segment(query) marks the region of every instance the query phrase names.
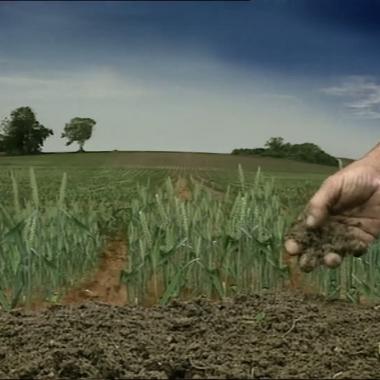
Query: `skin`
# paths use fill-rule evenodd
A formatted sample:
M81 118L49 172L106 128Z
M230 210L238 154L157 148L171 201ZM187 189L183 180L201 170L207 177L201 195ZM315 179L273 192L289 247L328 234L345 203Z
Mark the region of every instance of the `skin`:
M328 218L343 225L356 241L367 248L380 236L380 143L362 158L349 165L328 178L310 200L306 208L306 229L312 230L323 225ZM304 247L291 238L285 242L285 248L290 255L302 257ZM324 261L324 265L332 268L341 264L333 251Z

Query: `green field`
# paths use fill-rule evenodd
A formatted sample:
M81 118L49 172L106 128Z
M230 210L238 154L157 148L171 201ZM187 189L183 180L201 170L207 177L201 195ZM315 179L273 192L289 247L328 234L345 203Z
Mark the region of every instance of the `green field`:
M112 152L97 152L81 154L75 153L63 153L45 154L33 156L0 156L0 167L9 166L59 167L66 167L127 168L141 167L148 168L166 167L173 168L179 167L201 169L236 169L239 162L246 170L255 170L260 165L264 171L271 171L291 173L306 173L310 172L323 175L329 174L335 170L329 166L310 164L301 162L267 157L241 156L235 156L228 154L200 153L172 152L123 152L116 151Z
M282 255L283 235L291 222L323 180L336 169L329 167L271 158L241 157L221 154L142 152L109 152L77 154L48 154L26 157L0 157L0 254L3 259L0 264L0 302L3 308L11 308L21 303L30 303L37 295L50 302L57 302L91 270L96 268L100 258L110 240L121 239L127 247L128 256L119 278L128 288L126 303L142 303L149 296L164 304L174 297L205 294L210 297L222 298L236 293L287 285L289 281L289 269L284 263ZM337 271L317 271L304 279L320 292L332 296L344 296L354 301L362 294L376 297L379 293L379 273L367 269L378 264L375 246L364 259L350 259Z
M136 183L145 184L149 181L152 186L158 185L169 176L175 178L192 175L195 179L199 179L206 185L217 190L225 191L228 185L234 187L239 186L238 166L241 165L245 173L247 183L252 182L259 167L266 177L274 177L278 183L292 185L302 182L316 187L336 169L327 166L310 164L294 161L264 157L241 157L224 154L161 152L102 152L81 154L74 153L56 154L47 154L31 156L0 156L0 176L3 201L13 197L13 192L10 179L10 172L13 172L20 187L21 199L27 199L30 190L29 175L29 167L34 168L42 198L54 198L56 194L54 190L59 188L63 173L67 173L68 185L66 189L69 195L68 199L82 198L89 199L96 193L96 198L103 200L109 195L109 190L119 198L130 199L130 191L136 191Z

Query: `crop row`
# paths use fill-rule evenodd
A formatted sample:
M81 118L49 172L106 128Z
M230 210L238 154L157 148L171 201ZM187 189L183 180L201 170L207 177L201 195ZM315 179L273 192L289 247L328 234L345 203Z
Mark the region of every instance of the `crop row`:
M174 297L205 294L210 297L221 298L237 293L280 287L289 283L289 269L285 264L282 247L284 234L293 219L313 188L302 182L280 185L260 172L248 176L240 168L237 174L239 180L236 186L227 186L224 191L212 189L204 183L198 172L179 170L113 169L93 172L89 169L59 174L47 169L8 172L2 175L1 190L5 196L0 201L0 302L3 308L10 308L21 302L31 302L36 293L51 301L56 300L95 266L107 238L116 234L123 237L128 246L128 256L121 280L127 284L129 303L142 303L150 296L164 304ZM303 277L304 284L313 287L317 292L333 297L345 297L355 302L363 293L367 298L380 296L380 254L378 245L374 245L368 254L360 258L348 258L338 270L319 270Z

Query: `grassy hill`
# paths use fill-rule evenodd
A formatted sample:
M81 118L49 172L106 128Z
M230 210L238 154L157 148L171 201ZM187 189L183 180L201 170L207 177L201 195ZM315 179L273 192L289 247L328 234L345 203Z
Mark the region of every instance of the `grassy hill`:
M153 152L131 151L117 151L113 152L64 153L51 153L29 156L0 156L0 170L9 167L75 167L79 168L92 167L106 168L109 167L119 167L172 168L221 169L236 169L240 163L245 170L253 171L260 167L265 171L282 173L303 174L312 173L324 175L328 175L334 172L336 168L322 165L312 164L297 161L267 157L253 156L234 156L229 154L174 152Z

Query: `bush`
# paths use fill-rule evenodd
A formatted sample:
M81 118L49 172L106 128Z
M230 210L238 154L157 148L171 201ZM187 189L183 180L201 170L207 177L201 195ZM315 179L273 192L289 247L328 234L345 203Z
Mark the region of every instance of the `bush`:
M258 155L279 158L284 158L313 163L332 166L338 166L338 160L324 151L318 146L316 144L310 143L295 144L285 143L281 137L275 137L268 140L265 145L266 148L259 148L247 149L249 148L234 149L231 154L238 155Z

